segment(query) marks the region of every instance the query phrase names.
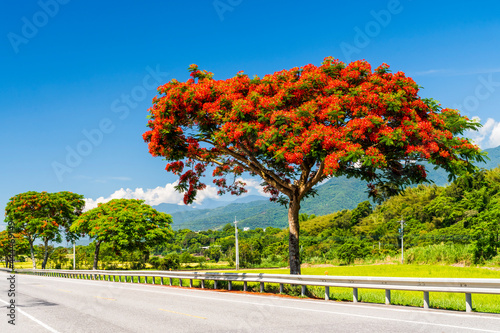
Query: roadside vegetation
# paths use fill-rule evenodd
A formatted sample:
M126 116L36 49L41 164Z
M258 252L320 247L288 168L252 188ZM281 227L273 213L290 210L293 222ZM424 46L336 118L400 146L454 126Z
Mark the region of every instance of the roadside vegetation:
M446 187L423 185L406 189L402 194L394 196L377 206L368 201L361 202L354 210L344 210L321 216L303 214L299 216L301 232L300 247L303 274L430 277L467 278L500 278L500 227L500 168L465 175ZM188 229L172 231L160 242L142 243L138 246L118 246L118 242L104 242L100 243L98 269L120 270L139 269L173 270L186 269L202 270L235 269L235 225L229 224L218 230L193 231ZM270 227L247 230L238 229L240 269L250 269L254 272L265 272L288 273L288 229ZM46 261L46 268L73 268L72 248L44 245L33 245L33 254L38 269ZM431 307L447 309L462 310L464 306L463 294L431 293ZM76 247L76 269L90 269L95 265L96 241L88 245ZM488 295L473 295L473 306L476 311L500 313L500 297ZM394 304L422 306L422 293L394 291L392 299ZM16 248L17 268L33 267L32 256L27 242L20 242ZM378 303L384 301L383 291L371 290L360 290L360 301ZM330 298L338 300L352 300L352 289L330 288ZM4 231L0 236L2 258L9 251L7 235ZM308 296L323 298L325 289L318 287L308 287ZM290 295L300 295L299 289L287 286L285 292ZM404 236L404 264L401 264L401 236ZM268 292L278 292L278 286L266 286ZM16 236L22 241L22 229ZM243 288L235 282L234 290ZM250 285L250 289L258 290L258 286ZM400 230L403 219L404 231Z

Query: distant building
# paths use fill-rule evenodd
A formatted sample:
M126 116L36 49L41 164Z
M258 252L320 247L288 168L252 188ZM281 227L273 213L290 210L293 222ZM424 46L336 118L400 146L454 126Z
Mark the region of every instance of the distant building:
M251 229L249 227L245 227L244 226L243 231L248 231Z

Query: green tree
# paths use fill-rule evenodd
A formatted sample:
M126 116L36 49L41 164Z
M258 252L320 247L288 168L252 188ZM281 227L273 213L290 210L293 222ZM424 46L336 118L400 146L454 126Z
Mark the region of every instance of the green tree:
M30 248L31 257L34 270L36 266L33 244L37 238L41 238L43 242L45 250L41 269L45 268L49 255L48 250L50 241L54 241L58 242L62 241L62 235L65 231L67 239L73 239L75 236L68 231L72 223L81 213L85 204L82 195L64 191L55 193L39 192L31 191L19 194L11 198L6 207L6 218L14 223L14 227L16 231L20 232L27 238Z
M178 255L176 254L167 254L161 261L160 269L165 270L175 270L180 268L180 260Z
M71 226L70 231L79 234L85 234L95 241L95 248L93 269L97 269L99 258L99 250L102 243L107 243L117 250L137 250L149 253L148 248L162 243L167 241L172 235L171 227L172 219L170 215L155 210L141 200L127 199L114 199L82 214Z
M368 245L364 242L358 239L350 238L343 244L337 249L337 255L339 259L343 261L347 264L351 264L355 259L359 258L363 258L369 254L369 249Z
M64 267L70 260L68 257L68 249L64 247L60 246L61 247L58 247L52 252L51 259L55 264L55 269L60 269Z

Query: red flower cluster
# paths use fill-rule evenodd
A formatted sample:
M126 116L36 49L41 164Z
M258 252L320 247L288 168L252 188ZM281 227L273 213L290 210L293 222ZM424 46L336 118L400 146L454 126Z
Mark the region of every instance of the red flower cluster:
M245 171L261 176L267 184L267 190L276 196L305 173L307 183L320 171L322 176L314 178L314 182L340 174L350 174L372 180L385 173L402 172L401 161L412 164L425 160L443 167L450 172L470 167L468 160L481 159L479 149L466 139L458 137L464 130L478 127L455 110L443 109L432 100L423 100L418 96L419 86L402 72L390 73L388 65L383 64L373 71L367 61L357 61L347 65L336 59L326 58L321 66L309 65L251 79L241 72L228 80L212 80L212 73L200 71L196 65L190 65L191 79L184 83L174 80L158 88L159 96L154 98L148 123L149 129L143 136L153 156L162 156L171 161L165 169L180 176L179 189L187 191L185 202L193 202L196 191L204 187L199 180L207 165L215 165L214 176L222 177L228 174L240 174ZM241 194L240 183L230 185L218 178L215 182L224 194L226 190ZM416 174L412 166L406 176L416 181L422 180L422 173ZM184 173L185 166L191 169Z

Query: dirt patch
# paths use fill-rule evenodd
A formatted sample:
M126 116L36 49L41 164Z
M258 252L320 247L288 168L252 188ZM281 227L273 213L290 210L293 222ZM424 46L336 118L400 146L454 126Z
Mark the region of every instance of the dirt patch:
M481 267L484 269L499 271L500 271L500 267Z

